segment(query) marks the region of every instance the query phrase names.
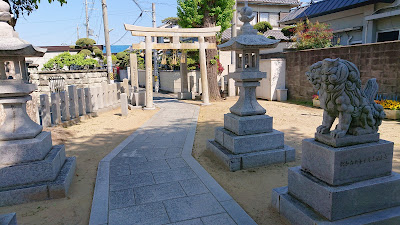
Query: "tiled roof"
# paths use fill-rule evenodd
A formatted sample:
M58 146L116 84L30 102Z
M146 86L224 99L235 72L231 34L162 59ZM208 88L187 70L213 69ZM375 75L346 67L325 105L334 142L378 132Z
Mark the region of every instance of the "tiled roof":
M300 5L299 0L248 0L248 2L257 3L262 3L279 4L296 5ZM240 0L238 2L242 3L245 1L240 1Z
M266 37L270 36L274 36L277 40L290 40L285 36L284 36L282 32L279 30L268 30L268 31L264 33L265 38ZM231 28L229 28L223 32L221 37L223 42L228 41L230 38L231 40Z
M279 22L285 22L302 19L306 17L311 18L338 12L355 8L380 2L392 3L396 0L325 0L310 5L306 7L302 7L293 12L292 12Z
M295 21L297 17L305 11L309 6L304 6L292 11L288 14L282 19L278 22L280 23L284 23L285 25L285 22L291 21Z

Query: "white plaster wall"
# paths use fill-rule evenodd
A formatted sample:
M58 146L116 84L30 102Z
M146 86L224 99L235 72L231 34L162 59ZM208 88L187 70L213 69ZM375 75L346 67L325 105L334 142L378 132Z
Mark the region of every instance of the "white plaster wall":
M257 98L260 98L270 100L277 100L277 94L276 89L285 89L286 62L286 59L276 58L271 59L266 59L260 60L260 71L267 72L267 78L262 79L260 82L260 86L256 88L256 94Z
M161 71L159 72L160 76L160 89L166 91L174 93L177 93L181 91L181 84L180 71Z

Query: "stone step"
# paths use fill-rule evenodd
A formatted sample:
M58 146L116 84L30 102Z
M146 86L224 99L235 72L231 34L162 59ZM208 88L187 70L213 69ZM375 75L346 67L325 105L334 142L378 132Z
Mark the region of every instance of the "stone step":
M34 138L30 139L17 140L7 141L0 141L0 167L5 164L10 165L27 162L39 160L43 160L47 154L48 154L52 147L52 141L50 132L42 132Z
M394 144L391 142L383 140L376 142L356 145L345 147L335 148L322 143L318 142L313 139L305 139L302 143L302 163L301 165L303 170L310 173L314 176L331 185L339 185L361 181L391 174L392 167L393 151Z
M393 173L389 176L377 178L346 185L335 187L329 185L323 182L307 173L301 171L300 167L293 167L288 170L288 189L290 194L310 207L329 220L333 221L392 207L400 206L400 174Z
M53 181L57 176L60 170L64 163L65 159L65 146L60 145L58 146L54 146L50 152L47 155L44 160L25 163L0 168L0 189L7 189L11 187L16 186L34 183L49 181Z
M66 158L65 162L60 172L57 177L54 181L37 183L37 184L18 186L5 190L0 190L0 207L13 205L25 203L35 201L39 201L51 199L60 198L66 197L68 191L75 173L76 165L76 157L70 157Z
M323 217L313 210L308 206L298 200L289 194L286 187L280 187L272 190L272 206L284 217L288 220L290 224L295 225L396 225L400 224L400 206L385 209L347 218L340 220L334 221L330 221Z
M224 128L230 131L239 136L263 133L268 133L273 131L273 118L269 116L265 115L261 115L247 116L241 117L231 113L229 113L224 115Z
M231 153L236 154L240 154L254 152L270 150L277 149L284 149L284 133L276 130L272 130L272 132L267 133L239 136L221 127L217 127L215 131L215 140L220 144L230 151Z
M279 163L284 163L292 161L295 161L295 149L285 145L283 148L271 150L261 151L249 153L239 154L233 154L228 150L217 142L213 140L208 140L207 145L207 149L213 153L230 171L235 171L243 169L247 169Z

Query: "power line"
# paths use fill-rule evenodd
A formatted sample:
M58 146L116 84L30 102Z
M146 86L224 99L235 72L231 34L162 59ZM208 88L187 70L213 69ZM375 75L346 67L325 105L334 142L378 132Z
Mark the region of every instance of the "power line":
M127 30L122 37L117 40L117 41L112 44L113 45L117 43L123 39L126 35L128 32ZM142 17L143 13L143 11L134 22L133 25L135 25L135 24L139 19L140 18Z

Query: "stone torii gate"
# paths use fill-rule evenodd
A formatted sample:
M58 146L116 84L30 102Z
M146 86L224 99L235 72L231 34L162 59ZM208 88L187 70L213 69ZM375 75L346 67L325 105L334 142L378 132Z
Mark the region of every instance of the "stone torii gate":
M127 31L131 31L132 36L145 36L145 41L138 44L133 44L131 49L145 49L146 80L146 108L150 109L154 108L153 103L153 93L152 70L152 50L167 50L169 49L174 50L195 49L199 49L200 66L202 87L202 95L203 105L209 105L209 98L207 74L206 61L206 49L215 49L217 48L215 43L211 43L205 42L205 37L211 37L216 35L216 33L220 31L221 27L203 28L158 28L144 27L125 24L124 26ZM172 43L162 43L152 42L152 37L172 37ZM190 43L180 43L180 37L198 37L198 42Z

